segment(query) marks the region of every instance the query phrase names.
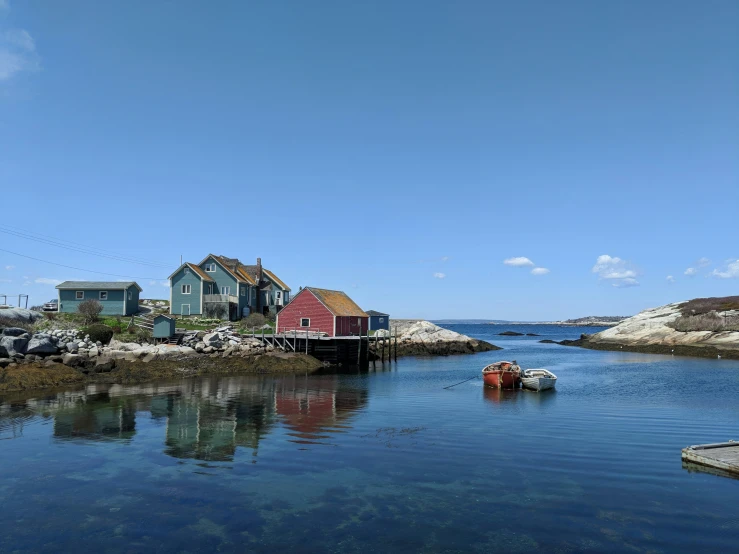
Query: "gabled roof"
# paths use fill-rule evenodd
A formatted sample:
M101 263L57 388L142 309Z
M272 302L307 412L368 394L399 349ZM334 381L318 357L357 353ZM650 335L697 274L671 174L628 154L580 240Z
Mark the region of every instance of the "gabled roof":
M240 263L237 259L233 259L218 255L210 254L204 258L198 265L202 265L207 259L212 258L218 262L225 270L239 282L247 282L242 275L237 274L237 268Z
M288 286L281 280L272 272L271 271L264 268L263 267L263 272L278 285L282 288L287 291L291 291L290 287Z
M256 282L254 278L247 273L245 269L245 266L241 265L237 268L238 273L250 284L256 286Z
M174 272L167 278L170 279L180 271L183 267L187 267L191 269L194 273L202 279L202 280L211 282L214 280L203 270L198 266L189 262L185 262Z
M389 317L389 314L380 312L373 310L369 310L365 312L370 316L385 316Z
M368 315L347 295L344 292L311 287L307 287L302 290L307 290L314 294L324 306L336 316L347 316L368 317Z
M137 287L140 292L144 290L134 281L122 282L83 281L66 281L54 287L57 289L64 290L68 289L83 290L126 290L132 286Z
M173 316L168 314L157 314L152 318L155 320L160 317L163 317L171 320L175 320L177 319Z

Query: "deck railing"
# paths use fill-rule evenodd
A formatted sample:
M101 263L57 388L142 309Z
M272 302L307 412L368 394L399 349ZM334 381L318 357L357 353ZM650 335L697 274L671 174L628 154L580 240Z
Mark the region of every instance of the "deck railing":
M238 303L238 297L233 295L213 294L204 294L203 297L203 303L211 302L232 303Z

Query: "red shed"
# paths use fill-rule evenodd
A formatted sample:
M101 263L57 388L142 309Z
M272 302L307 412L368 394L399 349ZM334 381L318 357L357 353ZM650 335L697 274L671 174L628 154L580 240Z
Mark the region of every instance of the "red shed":
M352 300L344 292L307 287L299 292L288 305L278 313L276 326L279 333L298 330L322 332L332 337L339 336L363 335L367 334L369 327L369 316Z

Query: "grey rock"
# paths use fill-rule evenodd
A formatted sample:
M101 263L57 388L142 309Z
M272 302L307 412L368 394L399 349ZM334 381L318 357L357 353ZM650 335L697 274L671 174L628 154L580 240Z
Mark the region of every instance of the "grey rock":
M95 347L90 348L88 354L91 357L96 357L99 355L99 351L97 346L93 346Z
M35 335L27 344L26 352L29 354L54 354L57 352L57 348L48 335Z
M11 327L3 329L2 335L7 336L13 336L15 337L23 335L27 333L25 329L14 327ZM0 313L0 315L4 315L4 313Z
M44 317L43 313L16 307L14 308L11 307L0 310L2 317L9 320L26 323L32 323Z
M82 366L84 362L84 358L77 354L73 354L69 353L62 356L62 364L72 367L77 367Z
M197 342L194 347L197 352L203 352L204 348L206 347L205 343L201 342Z
M105 356L101 356L97 358L95 365L95 373L106 373L112 371L115 367L115 360L109 357Z
M14 362L9 358L0 358L0 368L4 368Z
M40 357L32 354L27 354L24 359L28 362L32 362L37 360L41 358Z
M13 357L19 354L24 354L29 340L20 336L3 336L0 340L0 355L11 357Z
M203 353L209 354L214 352L215 350L216 349L212 346L207 346L203 349Z
M66 345L66 349L71 353L75 353L77 352L79 348L77 343L73 342L68 342Z

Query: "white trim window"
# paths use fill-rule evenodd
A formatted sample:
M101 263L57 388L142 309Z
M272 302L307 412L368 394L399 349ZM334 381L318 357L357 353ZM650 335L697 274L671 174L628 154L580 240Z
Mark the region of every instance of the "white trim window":
M108 299L108 291L99 291L99 300L100 300L104 301Z
M205 264L205 271L209 273L212 273L216 272L216 265L213 261L212 263Z
M384 317L379 317L379 323L384 323L385 320Z
M300 326L303 327L310 327L310 318L301 318L300 322Z
M181 294L186 295L192 294L191 293L191 284L182 284L181 287Z
M277 301L278 300L282 299L281 298L281 293L280 291L276 291L275 293Z
M242 286L240 290L240 293L242 297L245 297L246 295L246 287Z
M230 286L222 286L221 289L221 294L224 295L230 295Z
M84 291L76 291L75 294L75 299L78 300L84 300Z

